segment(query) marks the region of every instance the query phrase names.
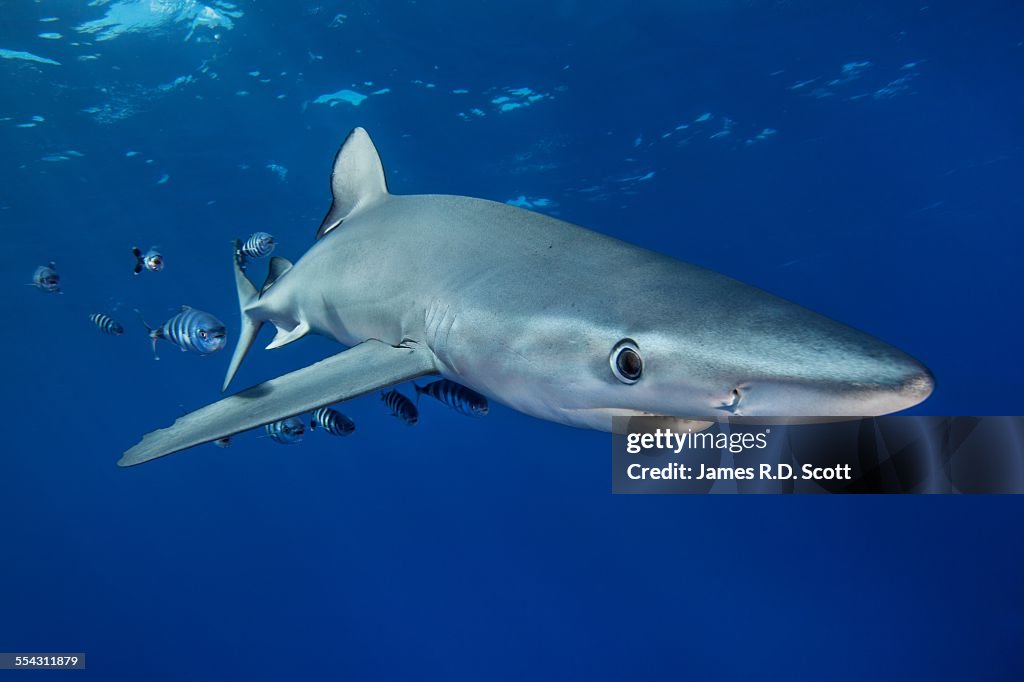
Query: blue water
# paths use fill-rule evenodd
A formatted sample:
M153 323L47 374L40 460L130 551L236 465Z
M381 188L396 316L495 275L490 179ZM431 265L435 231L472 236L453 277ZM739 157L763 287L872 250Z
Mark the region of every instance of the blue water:
M356 124L373 134L395 193L457 193L513 201L732 275L872 333L921 358L937 376L937 389L918 414L1022 414L1021 186L1024 175L1024 11L1014 1L916 2L372 2L78 2L0 2L0 149L6 426L0 472L0 651L85 651L89 680L874 678L1021 679L1024 590L1018 499L611 497L608 435L552 425L494 406L486 419L469 419L428 401L418 426L404 427L372 396L344 405L359 431L346 440L315 433L291 448L248 433L223 451L209 445L126 471L113 464L142 434L216 398L229 353L197 358L165 344L156 363L136 313L160 323L185 304L213 312L238 331L228 240L262 229L280 238L277 254L297 259L309 245L329 202L328 171L337 145ZM275 352L253 350L239 374L240 387L299 367L338 350L325 339L307 339ZM133 277L130 247L157 244L168 259L165 271ZM25 286L37 264L57 261L66 294L54 297ZM101 335L86 318L107 311L129 329L121 338Z

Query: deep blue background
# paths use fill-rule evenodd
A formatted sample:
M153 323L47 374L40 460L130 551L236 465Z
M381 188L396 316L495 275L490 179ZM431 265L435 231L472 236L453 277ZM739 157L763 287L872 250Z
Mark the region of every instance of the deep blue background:
M229 353L203 358L165 348L155 363L133 307L156 323L184 303L213 312L238 330L227 240L262 228L280 237L279 254L297 259L308 246L329 202L328 173L333 151L351 127L362 124L375 138L396 193L449 192L498 199L549 198L547 212L740 278L884 338L927 362L939 384L919 414L1022 414L1021 211L1024 200L1024 23L1019 2L651 2L240 2L233 29L199 27L187 42L188 21L99 41L74 29L111 8L47 0L0 2L0 48L33 52L62 65L0 59L0 220L3 226L4 447L0 467L0 651L86 650L90 679L202 680L247 679L883 678L1022 679L1024 616L1019 498L612 497L607 435L542 423L496 405L487 419L469 420L428 402L419 426L404 428L372 397L345 405L360 431L345 441L314 434L292 449L246 434L225 451L207 446L131 470L113 464L142 434L216 398ZM252 351L238 385L257 382L336 351L321 338L273 352ZM24 285L37 264L57 261L67 293L51 297ZM162 245L167 271L132 278L130 246ZM549 97L502 114L491 100L524 85ZM85 318L93 311L113 312L130 331L121 339L101 335ZM391 92L331 108L310 101L343 88ZM85 155L42 161L68 149ZM265 166L287 167L284 181Z

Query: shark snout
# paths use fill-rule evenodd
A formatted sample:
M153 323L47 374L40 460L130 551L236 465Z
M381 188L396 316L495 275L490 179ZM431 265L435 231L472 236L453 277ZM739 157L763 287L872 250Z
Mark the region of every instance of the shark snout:
M905 408L913 406L922 402L930 396L934 389L935 383L934 377L930 370L916 361L913 361L913 367L907 370L906 377L897 390L899 397L906 402Z
M857 415L872 416L892 413L907 409L920 403L929 397L934 389L935 382L932 373L923 365L914 359L900 353L902 357L897 364L898 369L894 370L890 367L889 379L863 385L863 402L854 404L863 405L867 408L855 413ZM852 394L856 401L857 393L856 387Z
M740 383L719 408L737 415L779 416L878 416L905 410L926 400L934 389L934 377L927 367L899 351L894 349L883 357L857 358L846 364L824 365L816 371L806 366L791 374Z

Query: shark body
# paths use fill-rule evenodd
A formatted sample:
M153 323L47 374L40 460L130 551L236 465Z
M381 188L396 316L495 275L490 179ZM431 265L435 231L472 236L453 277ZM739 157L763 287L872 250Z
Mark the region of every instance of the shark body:
M258 291L235 264L243 329L224 384L226 389L263 323L272 323L278 331L268 348L276 348L316 332L351 348L312 366L259 385L184 416L169 428L150 433L118 463L132 465L427 374L439 374L528 415L573 426L611 431L613 416L679 415L698 420L736 416L819 417L880 415L907 408L925 399L934 387L930 372L909 355L873 337L736 280L565 222L505 204L461 196L439 195L394 196L388 192L380 159L367 133L359 127L350 134L336 156L331 182L333 202L312 246L294 266L281 258L272 259L266 284Z

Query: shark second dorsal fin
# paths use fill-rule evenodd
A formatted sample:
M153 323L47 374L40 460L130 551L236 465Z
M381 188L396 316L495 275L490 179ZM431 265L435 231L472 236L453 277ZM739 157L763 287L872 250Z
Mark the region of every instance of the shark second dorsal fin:
M269 265L269 269L267 277L260 291L259 295L261 296L275 283L290 270L294 265L285 258L276 256L271 258Z
M358 126L347 137L335 157L331 178L332 203L315 236L319 239L356 213L387 196L388 192L383 168L378 152L366 131Z

